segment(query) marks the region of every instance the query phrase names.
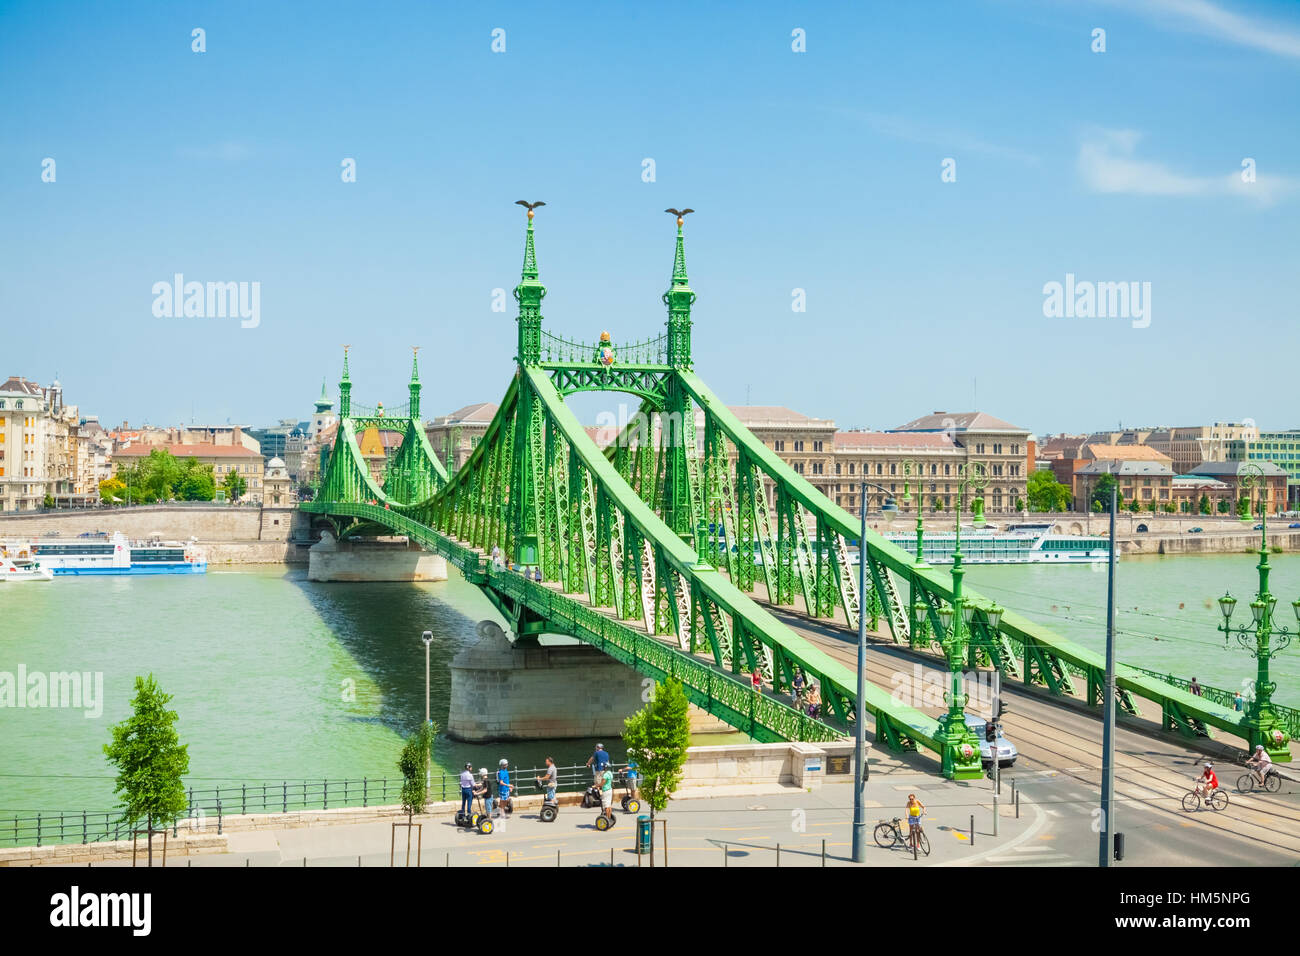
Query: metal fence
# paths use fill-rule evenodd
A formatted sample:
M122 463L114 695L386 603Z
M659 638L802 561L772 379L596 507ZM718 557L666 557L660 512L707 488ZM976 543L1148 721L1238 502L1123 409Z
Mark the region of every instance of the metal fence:
M1287 728L1288 736L1292 739L1300 739L1300 709L1272 703L1274 710ZM1229 708L1234 708L1236 692L1198 683L1202 697ZM1126 666L1184 690L1190 691L1190 680L1152 670L1131 665Z
M183 816L167 823L176 835L182 822L195 821L200 827L215 824L217 833L222 833L226 817L254 813L278 813L392 805L400 803L402 778L362 778L358 779L257 782L187 790L187 810ZM0 846L37 846L72 843L89 843L129 839L133 830L144 826L124 821L121 808L107 811L54 811L0 816ZM592 771L585 765L558 767L558 792L580 792L592 783ZM433 775L428 798L430 802L460 800L459 773ZM517 796L543 792L535 778L545 776L546 768L511 768L510 775ZM627 765L611 763L610 767L617 772ZM496 768L489 768L489 776L495 782Z

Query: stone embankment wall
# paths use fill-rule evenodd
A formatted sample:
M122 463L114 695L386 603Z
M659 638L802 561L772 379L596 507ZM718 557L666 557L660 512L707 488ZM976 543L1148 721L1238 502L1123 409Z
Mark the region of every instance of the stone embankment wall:
M66 538L89 532L121 532L129 538L140 539L156 533L165 539L185 541L195 537L207 555L210 566L227 564L306 563L311 516L292 507L250 507L213 504L209 505L167 505L12 514L0 516L0 538L37 537L55 532Z
M1204 533L1169 535L1149 534L1117 535L1122 554L1181 554L1258 552L1261 532L1248 530L1214 534L1210 533L1211 529L1207 527ZM1267 537L1270 549L1276 547L1285 552L1300 551L1300 530L1273 531L1271 524Z

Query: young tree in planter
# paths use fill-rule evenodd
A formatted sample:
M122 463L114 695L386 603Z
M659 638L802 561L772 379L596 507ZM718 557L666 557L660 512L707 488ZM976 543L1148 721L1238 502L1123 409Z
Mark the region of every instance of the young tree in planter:
M421 729L408 738L399 758L398 766L403 776L403 784L401 790L402 810L408 814L408 824L413 815L423 813L428 799L426 775L428 771L434 738L437 731L436 725L431 721L424 724Z
M670 678L657 684L653 698L644 708L626 719L623 737L629 760L637 762L643 800L651 807L651 850L653 854L654 812L665 810L671 795L679 785L689 743L689 721L688 702L680 681Z
M189 770L188 747L181 744L174 727L179 715L166 707L173 698L161 690L151 673L147 678L137 676L131 716L112 728L113 742L104 746L105 755L118 771L114 792L122 797L124 806L122 819L134 827L142 817L146 820L148 832L148 864L152 867L152 841L155 820L166 826L187 810L187 801L182 778Z

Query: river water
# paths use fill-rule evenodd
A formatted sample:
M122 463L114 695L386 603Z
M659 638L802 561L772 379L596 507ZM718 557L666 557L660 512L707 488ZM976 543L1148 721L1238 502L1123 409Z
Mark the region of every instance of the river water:
M432 630L432 719L445 726L451 689L447 663L463 646L476 641L475 624L485 618L501 620L483 595L458 577L435 584L323 584L308 582L302 569L248 567L196 576L60 578L51 583L0 586L0 673L85 671L103 674L102 714L71 708L0 708L0 813L107 809L114 806L112 771L101 754L112 724L128 715L134 677L152 672L173 699L181 739L190 746L190 786L205 787L255 781L399 777L396 762L405 738L424 718L424 629ZM1215 600L1228 586L1240 600L1238 615L1246 619L1255 579L1252 557L1244 555L1125 558L1118 566L1119 659L1234 689L1254 674L1254 660L1240 649L1224 648ZM973 587L1090 648L1103 650L1106 575L1087 566L970 566L967 580ZM466 761L493 768L501 755L517 766L539 765L548 753L562 765L584 763L595 740L468 745L440 739L434 753L440 768L457 769ZM1292 618L1289 602L1300 595L1300 558L1275 554L1271 589L1279 598L1279 617ZM1300 706L1299 648L1274 661L1279 701ZM605 741L620 759L616 741Z

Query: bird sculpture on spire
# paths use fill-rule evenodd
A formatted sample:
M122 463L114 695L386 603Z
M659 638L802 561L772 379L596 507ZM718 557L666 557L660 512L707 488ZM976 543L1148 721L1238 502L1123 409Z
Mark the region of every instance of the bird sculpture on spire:
M514 203L526 207L527 211L527 218L531 221L534 217L534 209L545 205L546 203L542 201L529 202L523 200L519 200Z

